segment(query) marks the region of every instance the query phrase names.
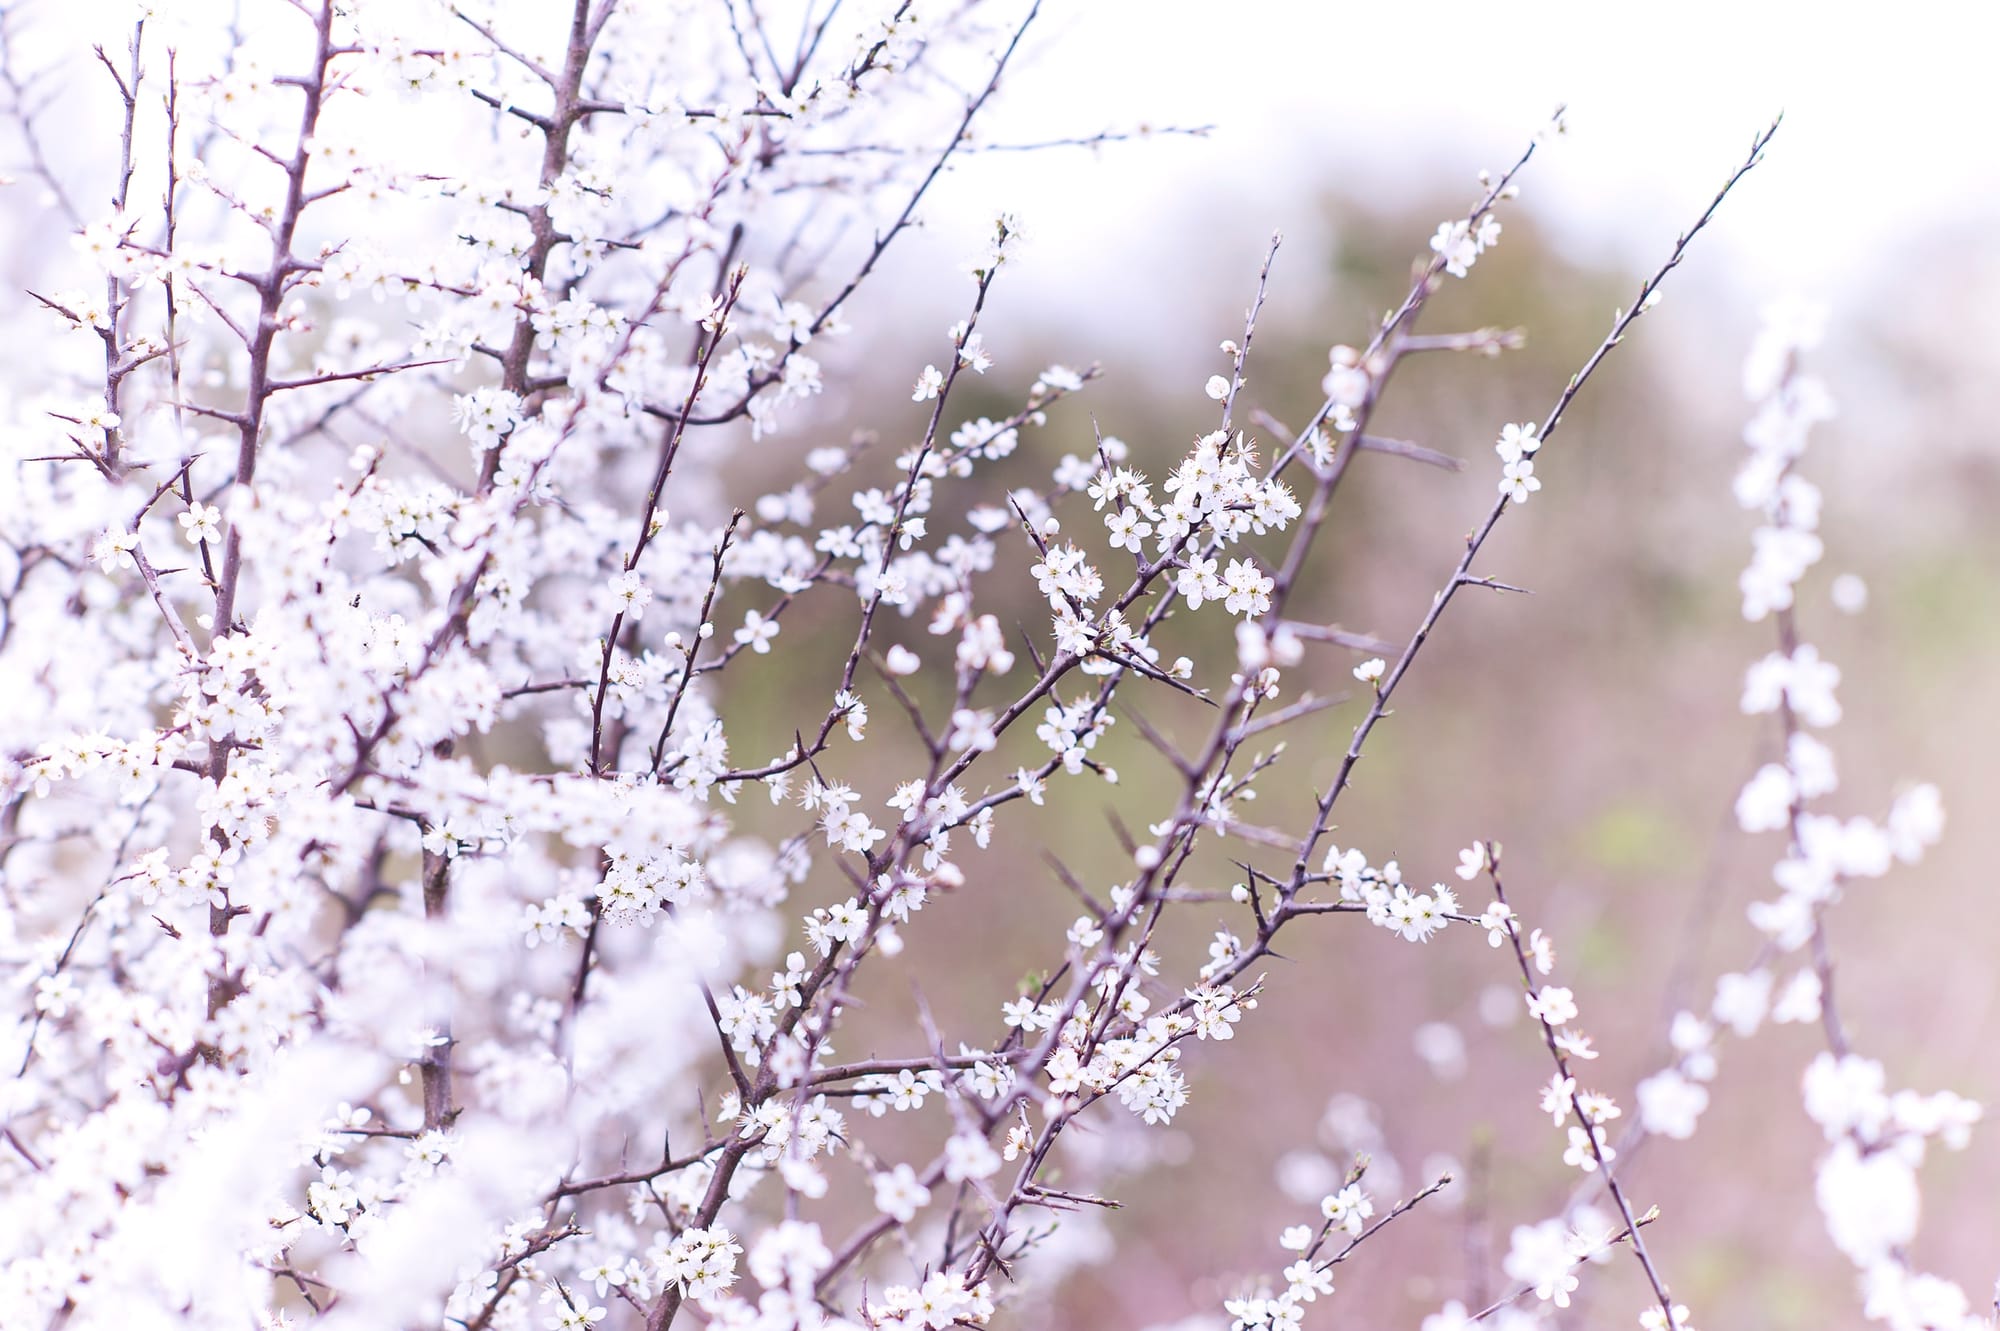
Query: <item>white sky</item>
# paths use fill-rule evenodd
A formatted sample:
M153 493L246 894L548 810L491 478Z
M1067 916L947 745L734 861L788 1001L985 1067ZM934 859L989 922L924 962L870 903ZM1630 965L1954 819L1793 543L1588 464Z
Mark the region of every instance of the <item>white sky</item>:
M1005 206L1029 224L1030 244L1003 306L1078 328L1078 345L1158 352L1187 313L1239 306L1274 227L1296 242L1275 278L1281 304L1320 263L1311 246L1326 189L1392 204L1414 197L1471 200L1477 169L1508 165L1558 102L1568 104L1570 132L1538 155L1524 179L1523 202L1582 258L1651 266L1743 155L1753 134L1782 109L1787 117L1776 143L1693 256L1705 280L1729 281L1752 297L1798 290L1843 303L1931 226L1969 218L2000 223L1999 2L1922 0L1864 7L1859 1L1691 0L1670 5L1611 0L1044 0L1043 14L985 132L991 140L1016 141L1160 124L1215 124L1212 137L969 159L943 181L894 269L912 305L957 311L959 287L937 281L940 266L973 252L992 213Z
M988 156L953 179L931 215L934 229L968 227L998 203L1019 210L1030 224L1037 303L1086 323L1156 298L1143 278L1160 264L1178 268L1200 251L1190 223L1223 248L1245 284L1270 229L1310 226L1312 193L1334 182L1363 195L1471 196L1477 169L1508 165L1557 103L1568 103L1570 133L1537 158L1524 182L1524 200L1584 257L1657 258L1746 152L1751 136L1782 109L1787 117L1765 164L1747 181L1698 257L1756 293L1802 290L1837 297L1852 279L1872 275L1885 247L1934 223L1993 214L2000 195L1995 53L2000 47L2000 5L1973 0L1954 3L1624 3L1620 1L1323 3L1310 0L1048 0L1026 71L1011 83L991 137L1009 140L1150 123L1217 124L1213 137L1020 157Z

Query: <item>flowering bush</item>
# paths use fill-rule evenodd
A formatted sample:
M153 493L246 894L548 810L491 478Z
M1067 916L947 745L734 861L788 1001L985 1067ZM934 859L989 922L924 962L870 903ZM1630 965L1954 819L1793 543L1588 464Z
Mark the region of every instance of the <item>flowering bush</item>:
M1568 1305L1585 1263L1628 1248L1652 1287L1643 1327L1687 1326L1617 1162L1641 1135L1688 1138L1708 1103L1721 1030L1749 1039L1764 1021L1821 1023L1827 1048L1804 1072L1805 1111L1828 1138L1815 1189L1832 1242L1861 1272L1867 1314L1899 1329L1974 1325L1960 1288L1909 1265L1922 1155L1963 1142L1979 1110L1953 1094L1894 1091L1842 1033L1820 921L1847 881L1916 860L1941 832L1936 790L1908 790L1881 823L1828 815L1838 672L1800 638L1792 590L1819 556L1818 495L1796 465L1829 396L1799 365L1818 325L1790 310L1753 350L1746 382L1758 405L1736 498L1762 516L1743 612L1777 624L1777 650L1749 671L1743 709L1779 718L1784 749L1742 788L1741 827L1787 837L1747 966L1671 1025L1675 1061L1636 1086L1634 1115L1586 1083L1594 1051L1548 935L1507 891L1499 842L1474 841L1450 886L1329 840L1337 801L1430 636L1460 597L1513 589L1475 569L1488 534L1539 491L1564 416L1768 142L1767 131L1537 422L1495 423L1492 508L1400 648L1286 615L1343 480L1363 452L1442 460L1368 428L1399 366L1415 355L1505 351L1515 334L1415 332L1426 301L1493 247L1530 149L1435 234L1400 307L1330 358L1321 408L1299 428L1247 427L1246 371L1271 264L1208 392L1214 427L1171 456L1051 422L1094 370L1013 371L981 338L1019 234L1002 216L970 262L963 317L874 419L892 450L814 436L825 346L1003 81L1036 8L807 5L794 40L754 7L448 5L297 1L230 28L164 4L97 50L121 133L107 209L67 190L14 25L5 30L15 124L76 254L39 300L50 342L27 350L37 387L9 404L0 552L5 1002L0 1327L932 1327L1005 1323L1060 1214L1111 1204L1059 1170L1073 1124L1173 1121L1203 1062L1259 1006L1262 962L1322 917L1354 917L1419 945L1445 932L1484 937L1518 973L1554 1073L1540 1100L1583 1187L1550 1218L1523 1217L1500 1264L1513 1287L1485 1308L1452 1301L1423 1325L1527 1324ZM863 976L896 969L913 917L995 889L981 856L1076 785L1117 781L1114 761L1168 771L1177 797L1121 851L1127 871L1081 910L977 1029L947 1031L918 1007L893 1057L842 1056ZM1361 1159L1309 1214L1274 1222L1272 1274L1223 1302L1235 1328L1297 1324L1360 1244L1449 1185L1376 1196ZM1332 764L1285 753L1283 728L1343 699L1302 688L1310 654L1355 656L1352 742ZM1245 814L1276 771L1318 784L1306 825L1267 828ZM1184 750L1125 705L1147 695L1200 700L1207 738ZM1154 946L1169 911L1223 919L1204 961ZM761 693L742 668L792 653L811 693ZM1014 397L1010 413L965 419L957 393L980 375ZM1043 484L1007 486L1036 437L1071 450ZM1016 635L1003 610L1031 584L1041 612ZM745 752L775 715L787 748Z

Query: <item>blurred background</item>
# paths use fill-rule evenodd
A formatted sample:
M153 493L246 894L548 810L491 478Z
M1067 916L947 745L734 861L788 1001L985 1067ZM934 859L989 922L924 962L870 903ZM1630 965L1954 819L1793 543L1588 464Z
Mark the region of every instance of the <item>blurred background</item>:
M855 320L854 402L892 402L963 310L960 284L938 281L1001 207L1020 215L1029 244L998 285L983 326L999 364L952 413L1001 415L1042 364L1102 364L1106 377L1025 440L1007 482L1031 485L1100 427L1157 477L1216 416L1200 387L1241 325L1272 230L1285 233L1248 373L1247 404L1296 423L1316 407L1329 344L1360 341L1401 294L1438 221L1465 211L1480 169L1503 170L1561 101L1569 127L1532 161L1498 247L1424 314L1427 331L1522 326L1527 348L1497 361L1435 358L1404 366L1378 418L1379 430L1464 457L1462 474L1365 454L1345 487L1314 561L1303 614L1403 642L1492 498L1498 425L1537 419L1773 115L1786 116L1773 146L1541 458L1545 489L1500 526L1481 567L1535 593L1455 603L1370 747L1333 836L1430 883L1477 837L1502 840L1517 906L1550 932L1602 1056L1586 1080L1633 1110L1632 1085L1666 1061L1665 1021L1756 950L1743 907L1767 895L1780 838L1736 831L1736 789L1777 747L1772 723L1738 713L1743 667L1773 647L1773 626L1743 622L1735 584L1755 523L1729 497L1747 413L1739 366L1767 302L1797 292L1830 307L1829 333L1813 362L1841 404L1803 467L1825 489L1827 557L1801 587L1801 631L1843 669L1838 812L1880 816L1902 784L1937 781L1954 821L1926 864L1852 890L1830 918L1843 1016L1892 1084L2000 1099L2000 928L1987 904L1983 805L2000 783L2000 710L1982 700L2000 671L2000 442L1995 436L2000 157L1984 139L1995 10L1964 5L1899 7L1896 22L1842 22L1806 5L1353 6L1105 0L1055 8L980 143L1013 144L1139 128L1214 126L1206 136L964 158ZM1031 1321L1052 1328L1178 1325L1282 1266L1278 1229L1310 1220L1329 1177L1367 1150L1379 1208L1419 1188L1450 1160L1463 1184L1391 1227L1337 1271L1336 1321L1408 1327L1451 1297L1479 1306L1498 1291L1510 1227L1556 1213L1576 1179L1535 1099L1548 1059L1520 1008L1510 964L1472 931L1449 931L1423 951L1347 919L1299 930L1233 1044L1201 1046L1184 1062L1195 1096L1172 1130L1096 1131L1065 1167L1128 1207L1066 1221L1047 1255L1074 1268ZM1629 1165L1635 1198L1663 1209L1648 1242L1698 1327L1804 1328L1861 1321L1850 1265L1829 1245L1811 1196L1819 1136L1800 1110L1798 1080L1821 1035L1788 1025L1724 1047L1712 1104L1693 1142L1649 1142ZM919 993L950 1041L992 1031L992 1005L1077 913L1044 848L1099 891L1125 869L1106 819L1141 829L1175 797L1126 720L1105 743L1122 785L1076 785L997 839L972 886L911 927L911 965L871 991L882 1032L906 1026ZM1916 1265L1952 1277L1982 1304L2000 1272L2000 1135L1989 1125L1965 1153L1932 1155ZM1362 707L1352 702L1301 725L1250 818L1288 828L1331 772ZM1561 1325L1628 1325L1644 1300L1637 1265L1623 1258L1590 1275ZM1184 973L1241 908L1190 908L1163 950ZM1203 735L1208 719L1156 689L1127 699L1168 735ZM1318 648L1289 682L1338 693L1353 659ZM1225 855L1272 858L1235 842L1191 878L1221 889L1237 878ZM1870 588L1860 614L1836 611L1827 589L1844 572ZM884 413L854 409L848 425L880 429Z

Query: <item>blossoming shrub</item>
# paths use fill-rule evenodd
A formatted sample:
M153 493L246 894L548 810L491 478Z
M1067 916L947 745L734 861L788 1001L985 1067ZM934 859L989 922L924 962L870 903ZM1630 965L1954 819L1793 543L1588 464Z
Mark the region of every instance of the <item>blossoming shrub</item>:
M1817 326L1790 314L1752 355L1756 418L1737 498L1762 514L1744 612L1777 624L1778 649L1750 671L1743 706L1783 723L1784 753L1743 787L1741 825L1787 837L1755 952L1672 1030L1675 1062L1637 1085L1635 1114L1587 1083L1594 1050L1548 934L1509 902L1498 842L1475 841L1449 887L1328 839L1354 764L1451 604L1506 587L1475 569L1487 535L1538 491L1564 415L1771 137L1767 132L1538 422L1496 422L1493 506L1406 644L1392 648L1286 614L1345 477L1363 453L1438 456L1368 431L1399 365L1414 355L1504 351L1513 334L1415 332L1427 300L1498 242L1521 160L1437 231L1400 307L1331 354L1320 409L1297 430L1249 429L1245 379L1265 284L1207 387L1214 427L1163 462L1110 436L1053 439L1071 452L1041 485L998 481L1094 371L1008 367L979 331L1018 238L1002 217L970 264L963 316L877 419L885 449L814 434L822 355L851 300L963 147L1035 18L1033 6L805 5L790 28L753 6L298 4L215 25L202 5L160 6L101 47L94 77L120 132L111 179L74 192L11 19L6 80L30 164L76 251L44 291L32 391L6 404L0 947L7 961L0 1327L938 1327L1004 1323L1059 1214L1108 1205L1061 1173L1059 1146L1078 1123L1172 1123L1203 1061L1259 1004L1261 962L1318 918L1348 916L1411 941L1476 930L1516 972L1553 1067L1542 1099L1585 1189L1551 1217L1519 1216L1490 1307L1449 1303L1424 1326L1535 1322L1568 1305L1585 1261L1629 1248L1652 1287L1644 1327L1686 1326L1618 1165L1636 1133L1688 1138L1708 1102L1721 1030L1748 1039L1765 1020L1821 1023L1828 1048L1804 1074L1806 1111L1829 1141L1815 1188L1833 1244L1861 1271L1867 1313L1898 1328L1970 1326L1967 1297L1907 1263L1925 1149L1961 1144L1979 1111L1951 1094L1897 1091L1842 1035L1818 922L1846 883L1916 859L1941 829L1936 791L1910 790L1880 823L1829 816L1836 671L1799 638L1791 590L1818 556L1817 495L1795 465L1828 397L1797 363ZM859 982L896 966L912 917L991 889L982 854L1044 803L1116 777L1115 762L1154 767L1176 796L1122 843L1120 880L1093 894L977 1029L944 1031L920 1009L891 1057L842 1053ZM1236 1327L1289 1326L1335 1292L1334 1266L1450 1181L1377 1196L1360 1159L1310 1214L1274 1223L1271 1278L1230 1292L1220 1315ZM1350 746L1330 763L1284 752L1282 729L1338 699L1312 695L1309 656L1333 657L1359 694ZM748 662L805 648L802 615L842 635L827 676L776 698L736 684ZM1200 700L1207 737L1181 749L1125 708L1148 694ZM1243 816L1261 780L1315 785L1304 826L1264 828ZM1163 917L1193 908L1228 920L1198 964L1154 947ZM952 402L971 375L1006 385L1014 410L965 420ZM781 485L748 492L733 453L784 459ZM1019 634L991 606L1030 587L1044 611ZM779 716L783 751L747 752L733 737ZM875 758L888 725L909 727L914 762Z

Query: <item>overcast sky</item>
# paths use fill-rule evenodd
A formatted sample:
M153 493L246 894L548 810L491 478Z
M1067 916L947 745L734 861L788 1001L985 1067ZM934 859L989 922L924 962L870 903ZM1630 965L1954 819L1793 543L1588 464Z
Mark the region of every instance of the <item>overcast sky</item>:
M1310 194L1335 181L1361 196L1470 197L1477 168L1506 166L1558 102L1568 104L1570 132L1533 163L1523 199L1583 256L1654 260L1742 157L1753 135L1782 109L1786 120L1766 163L1733 201L1702 259L1758 295L1799 289L1839 299L1856 278L1875 276L1886 250L1935 222L1992 214L2000 193L1993 52L2000 47L2000 4L1788 4L1702 0L1670 6L1585 0L1544 3L1326 3L1310 0L1048 0L1029 64L988 132L1005 140L1156 123L1217 125L1209 140L1147 143L1108 152L986 157L951 181L932 222L957 224L1000 203L1018 208L1032 227L1038 301L1070 302L1073 317L1092 322L1111 303L1147 302L1145 269L1188 260L1191 228L1250 263L1273 226L1311 226Z
M1988 0L1907 0L1894 6L1691 0L1669 6L1616 0L1381 0L1049 0L984 132L990 141L1022 141L1152 125L1215 125L1209 138L970 158L941 183L895 269L924 307L939 265L971 253L996 208L1018 211L1031 236L1008 303L1140 352L1221 294L1238 304L1274 227L1297 242L1278 272L1279 299L1299 297L1326 189L1391 205L1417 198L1471 201L1477 170L1510 164L1558 103L1568 104L1568 132L1532 163L1521 200L1580 258L1652 266L1779 110L1787 119L1771 151L1697 252L1702 281L1730 281L1750 300L1797 290L1843 304L1882 289L1883 268L1909 259L1895 252L1943 222L2000 219L2000 100L1991 61L2000 44L2000 5ZM66 16L52 4L36 11L45 22Z

